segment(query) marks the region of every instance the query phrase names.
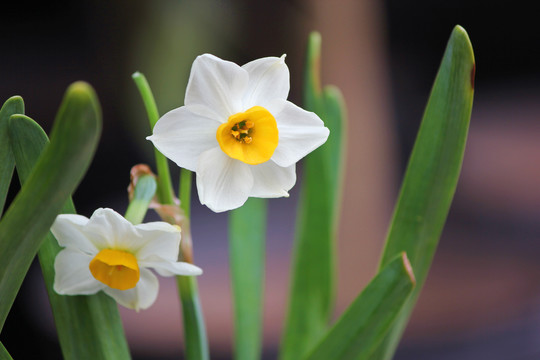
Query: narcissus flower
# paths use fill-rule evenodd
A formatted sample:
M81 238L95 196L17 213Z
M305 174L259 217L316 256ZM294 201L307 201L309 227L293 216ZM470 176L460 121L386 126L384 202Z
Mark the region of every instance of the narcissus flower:
M196 182L200 201L214 211L219 212L240 207L250 197L270 198L288 196L288 192L296 182L295 164L306 155L324 143L330 133L316 113L306 111L286 100L289 92L289 70L283 58L271 57L258 59L242 66L206 54L197 57L193 64L185 98L185 105L169 112L159 119L153 130L153 135L148 137L160 152L183 168L196 172Z
M59 215L51 228L53 234L64 249L60 251L55 260L55 274L54 289L57 293L65 295L84 295L93 294L102 290L123 306L137 310L147 308L154 303L158 292L158 278L148 269L153 268L161 276L184 275L198 275L202 273L201 269L189 263L177 262L180 240L180 228L164 222L156 222L134 225L113 210L105 208L96 210L90 219L80 215L67 214Z

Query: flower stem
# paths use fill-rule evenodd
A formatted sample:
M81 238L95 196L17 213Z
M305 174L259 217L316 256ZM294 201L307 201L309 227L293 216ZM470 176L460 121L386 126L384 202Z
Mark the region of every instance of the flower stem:
M191 331L186 331L185 340L185 345L186 359L190 359L205 360L209 359L208 343L206 336L206 332L202 310L198 293L197 281L195 277L177 276L177 285L179 290L180 298L182 304L184 328ZM190 209L192 180L191 171L185 169L181 169L180 176L180 186L179 190L180 198L180 206L184 213L185 217L185 221L182 225L182 232L183 236L181 244L181 260L189 262L193 262L191 235L190 228Z
M197 281L195 277L185 276L177 276L177 284L182 307L184 330L185 356L186 360L209 360L209 354L207 336L198 291ZM181 168L180 207L185 211L185 220L183 224L179 224L182 228L182 238L180 252L180 260L192 262L191 237L189 226L191 191L191 172ZM173 192L167 160L156 148L155 155L158 174L158 198L161 204L175 205ZM149 85L143 74L136 72L132 76L141 94L150 122L151 129L160 117Z
M167 158L154 147L158 179L158 189L157 189L159 201L163 204L174 204L174 195ZM158 110L150 87L144 75L139 72L135 72L132 77L139 91L146 109L150 124L152 130L159 118Z
M180 199L181 200L180 205L181 208L184 212L186 218L190 218L190 203L191 199L192 179L192 172L186 169L181 169L180 176L180 185L179 189Z

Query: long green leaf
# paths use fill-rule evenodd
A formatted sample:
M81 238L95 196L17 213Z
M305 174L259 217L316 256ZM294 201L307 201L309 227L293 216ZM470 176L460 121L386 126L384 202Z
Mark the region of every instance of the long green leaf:
M113 299L102 293L89 296L67 296L59 295L53 290L54 278L54 261L56 256L61 249L53 235L49 232L38 253L40 263L56 325L59 340L65 360L89 359L130 359L129 352L116 303ZM19 179L23 184L29 176L40 155L48 143L47 136L40 126L31 119L23 115L14 115L10 121L9 131L12 150L14 155ZM62 213L75 213L75 209L70 198L62 208Z
M415 280L408 260L404 252L387 264L373 279L342 315L333 327L306 359L311 360L320 360L337 359L344 360L351 359L360 360L369 359L370 355L383 338L411 293L415 285Z
M251 198L241 207L229 213L229 226L230 260L231 278L234 302L235 326L235 360L241 360L259 359L261 355L261 347L264 282L265 250L267 203L267 199Z
M9 145L8 130L8 121L11 115L16 114L24 114L24 103L21 97L15 96L10 98L5 102L0 110L0 218L1 218L6 199L7 194L11 180L15 163Z
M0 360L13 360L12 358L2 343L0 341Z
M3 326L8 313L31 263L54 220L88 168L98 142L101 126L101 118L99 106L93 89L86 83L78 82L69 87L61 106L52 133L51 142L44 152L28 179L0 222L0 295L0 331Z
M334 270L335 240L340 200L341 196L340 191L343 174L343 157L345 117L342 95L335 87L328 87L321 91L318 65L320 61L320 35L314 32L309 38L306 70L305 99L305 107L319 115L330 130L330 136L327 143L312 153L305 159L302 189L297 221L297 232L294 245L290 299L284 334L282 340L280 359L285 360L297 360L306 354L326 332L332 311L335 292Z
M419 284L401 313L393 329L372 359L388 359L392 357L426 277L448 213L456 187L462 163L472 107L475 65L472 47L467 34L463 28L456 26L452 33L436 78L431 93L409 162L380 263L380 268L384 267L396 254L405 251L408 255Z

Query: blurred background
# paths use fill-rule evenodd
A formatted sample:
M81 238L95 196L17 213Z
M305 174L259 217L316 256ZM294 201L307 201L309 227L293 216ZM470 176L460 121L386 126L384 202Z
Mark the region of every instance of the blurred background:
M104 125L101 143L92 166L73 198L80 214L90 216L97 207L111 207L122 213L126 209L130 167L138 163L153 163L151 144L143 139L150 134L143 106L130 75L137 70L143 72L151 85L161 113L182 105L191 64L197 55L208 52L240 64L262 57L286 54L291 73L290 101L301 104L303 60L307 36L314 29L322 34L322 83L336 85L344 92L349 114L347 170L339 235L339 283L336 316L340 314L374 275L399 186L429 92L452 28L458 23L468 31L475 51L477 70L475 99L464 164L456 195L428 280L395 358L399 360L540 359L540 148L540 68L536 49L540 43L536 13L520 2L454 0L450 2L420 0L415 2L354 0L331 1L283 0L264 2L243 0L155 1L134 0L29 2L25 0L3 4L0 25L0 102L15 94L25 99L26 113L49 131L66 87L75 80L86 80L96 88L103 110ZM212 359L232 358L232 312L228 273L227 214L215 214L200 205L194 191L193 204L193 227L195 262L206 271L199 281L204 312L207 320ZM0 337L14 359L61 358L39 266L33 265ZM294 211L299 187L294 188L289 199L271 200L268 236L264 357L276 358L285 309ZM177 359L182 357L180 314L174 279L160 278L161 291L155 306L143 312L121 311L134 359ZM23 346L29 338L34 346Z

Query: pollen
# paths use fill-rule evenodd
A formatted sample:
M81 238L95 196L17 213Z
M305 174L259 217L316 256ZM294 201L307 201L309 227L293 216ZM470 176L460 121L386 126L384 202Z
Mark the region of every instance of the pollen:
M140 274L138 263L134 255L125 251L110 249L104 249L99 252L92 260L89 265L90 271L94 278L112 288L120 290L127 290L135 287L139 280Z
M274 117L265 107L255 106L243 112L235 114L229 117L228 121L220 126L217 131L216 137L221 148L229 157L239 160L251 165L259 164L268 161L272 156L277 146L279 139L279 135L276 121Z

